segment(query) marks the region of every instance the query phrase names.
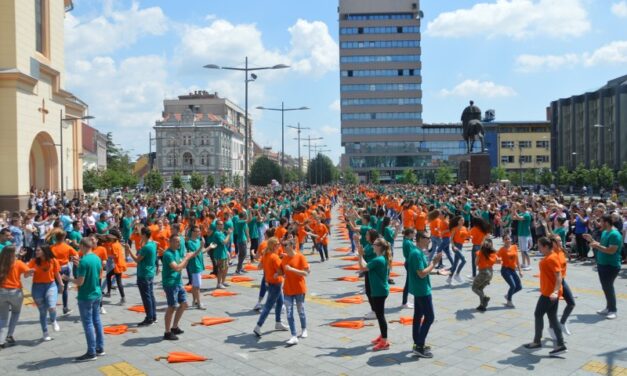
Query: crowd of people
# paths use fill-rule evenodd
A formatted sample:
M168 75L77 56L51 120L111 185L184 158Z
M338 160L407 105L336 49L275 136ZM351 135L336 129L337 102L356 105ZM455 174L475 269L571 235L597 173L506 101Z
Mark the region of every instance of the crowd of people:
M100 314L106 314L105 299L111 304L112 290L117 290L120 305L127 304L123 276L129 267L136 267L136 281L146 318L137 326L151 326L157 323L155 287L158 278L166 297L163 340L177 341L184 332L178 324L188 308L206 310L200 296L205 269L215 276L215 291L228 291L227 274L245 275L247 259L262 272L258 302L253 309L261 312L252 333L261 338L263 324L274 308L276 329L291 332L287 344L294 345L308 336L305 304L307 278L311 271L306 255L316 251L321 263L328 261L330 239L336 230L330 222L346 227L351 255L357 259L370 309L363 319L377 319L381 334L372 341L374 351L390 349L385 311L386 301L393 281L390 277L395 250L402 251L406 273L401 307L413 310L413 354L430 359L433 355L425 340L435 319L430 276L435 273L446 275L446 285L468 284L480 300L476 311L485 312L491 299L484 291L494 277L494 266L500 263L500 274L508 285L503 305L514 310L514 295L522 290L523 273L532 269L532 256L539 256L540 295L535 310L535 337L525 348L540 348L545 314L549 318L549 332L555 341L551 356L567 352L563 334L571 335L567 320L576 304L566 278L569 262L594 263L607 305L597 312L609 320L618 317L614 283L625 261L627 222L627 210L620 202L535 194L516 187L497 185L478 187L462 184L452 186L333 186L313 188L290 187L286 190L252 189L247 199L237 190L182 191L141 194L95 201L58 199L53 192L33 193L27 212L0 212L0 349L15 344L14 336L24 298L23 279L32 278L31 294L38 311L43 341L51 341L50 325L55 333L61 330L55 305L61 293L63 315L71 315L70 286L78 286L78 307L88 349L77 361L93 360L106 353ZM559 297L567 303L562 315L558 320ZM470 250L470 275L462 273ZM296 331L294 304L300 320L301 334ZM399 236L403 245L394 247ZM192 297L189 305L186 284ZM495 248L497 238L503 246Z

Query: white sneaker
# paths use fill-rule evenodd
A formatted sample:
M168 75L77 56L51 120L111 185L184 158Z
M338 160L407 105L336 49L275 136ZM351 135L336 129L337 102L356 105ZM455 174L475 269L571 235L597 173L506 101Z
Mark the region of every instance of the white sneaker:
M607 308L602 310L597 311L597 314L602 315L608 315L609 311Z
M515 308L515 306L512 301L507 301L505 304L506 307L511 308Z
M414 305L412 303L408 302L406 304L402 305L402 308L405 309L413 309L414 307Z
M446 284L450 286L451 284L452 286L452 275L449 275L446 280Z
M367 320L372 320L376 319L376 315L374 311L371 311L364 315L364 319Z
M607 313L606 319L610 320L618 318L617 317L617 316L616 312L608 312L608 315Z
M526 266L521 269L524 271L528 271L532 270L531 266Z
M308 336L308 334L307 329L303 329L301 335L300 333L300 338L307 338Z
M262 336L261 332L261 329L257 324L253 330L253 332L256 336L260 338Z
M60 327L57 321L55 320L53 323L53 329L55 332L59 332L60 331Z
M100 314L107 314L107 312L104 307L101 307L100 310Z
M254 306L253 310L256 311L260 311L262 309L262 305L261 302L259 302Z
M548 332L552 340L555 342L557 339L555 332L553 328L549 327L548 330Z
M289 330L288 326L287 326L281 322L276 322L275 326L275 330L287 331Z
M571 334L571 333L566 323L562 324L561 323L561 328L563 333L565 333L565 334L570 336Z
M294 345L298 344L299 341L297 337L296 336L292 336L286 343L291 346Z
M44 333L43 336L42 340L45 342L51 341L52 339L49 335L48 333Z
M458 283L463 284L464 282L464 281L460 275L458 274L454 276L454 280Z

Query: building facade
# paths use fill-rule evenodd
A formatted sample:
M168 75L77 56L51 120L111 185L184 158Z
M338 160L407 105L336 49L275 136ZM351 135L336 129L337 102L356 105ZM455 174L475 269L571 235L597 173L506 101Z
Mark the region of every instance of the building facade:
M0 2L0 35L2 39L0 46L0 112L4 118L0 130L0 157L3 177L0 181L0 210L22 210L27 208L30 190L61 191L62 185L68 197L78 196L82 190L82 143L80 118L86 115L87 105L65 90L64 49L64 23L65 13L73 8L72 0L5 0Z
M106 170L107 166L107 136L96 129L82 122L82 142L83 152L82 157L84 170L89 170L96 169L101 170Z
M421 14L418 0L381 1L377 0L339 0L339 15L340 67L341 127L341 142L345 149L341 167L351 167L364 180L369 171L376 168L380 170L382 180L391 179L405 169L423 164L425 156L420 152L419 144L421 140L422 111L420 27Z
M534 121L524 122L500 122L496 123L496 132L497 140L495 149L498 151L498 165L509 172L519 172L531 170L551 169L550 129L551 125L549 121Z
M549 110L549 115L551 122L552 170L563 166L569 169L573 169L581 163L587 167L607 165L615 170L619 170L623 163L627 162L627 149L620 146L627 144L627 75L609 81L606 85L595 91L556 100L551 103Z
M180 96L178 100L164 100L164 106L163 119L155 123L156 158L155 165L167 180L177 173L187 176L195 172L204 176L213 175L217 183L224 175L232 182L238 180L243 184L245 152L243 132L245 123L236 110L239 108L227 100L206 92L197 92L193 94ZM223 116L205 111L218 110ZM252 148L249 153L252 157Z

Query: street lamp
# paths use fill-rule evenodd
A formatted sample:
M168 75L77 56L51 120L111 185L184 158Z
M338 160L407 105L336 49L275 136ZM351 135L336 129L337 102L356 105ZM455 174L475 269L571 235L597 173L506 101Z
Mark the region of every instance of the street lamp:
M571 157L572 163L572 169L574 170L576 167L576 160L577 152L573 152L571 153L572 159Z
M311 128L307 127L301 127L299 122L297 126L297 127L292 126L288 125L288 128L297 129L297 137L298 138L294 139L298 141L298 164L299 174L298 172L299 180L299 184L302 184L302 170L301 149L301 131L304 130L308 130Z
M282 140L281 155L281 184L283 187L285 182L284 179L285 169L284 162L285 164L284 158L285 154L284 149L284 113L288 111L296 111L309 110L309 107L304 106L297 108L284 108L284 103L282 100L281 104L281 108L268 108L261 106L255 107L260 110L275 111L281 111L281 136Z
M325 145L316 144L314 145L308 145L310 154L309 157L309 171L309 175L310 181L316 180L317 182L317 171L315 171L316 173L316 179L312 180L311 175L311 173L313 169L312 165L311 152L312 147L317 158L317 153L323 148L327 147L326 143Z
M61 183L60 188L61 186L61 204L65 205L64 197L65 193L64 180L64 163L63 158L64 160L63 151L63 129L67 129L71 124L64 125L64 122L79 120L87 120L94 119L94 116L86 116L75 118L63 118L63 111L61 108L60 113L60 121L59 125L60 135L60 144L52 144L60 147L60 163Z
M248 105L248 83L257 79L257 75L251 73L249 79L249 72L259 70L282 69L289 68L289 66L284 64L279 64L268 67L258 67L250 68L248 65L248 58L246 55L245 60L245 64L244 68L238 67L232 67L220 66L213 64L208 64L204 66L204 68L211 69L219 69L241 71L245 72L245 140L245 154L244 177L244 200L247 201L248 197L248 178L249 132Z

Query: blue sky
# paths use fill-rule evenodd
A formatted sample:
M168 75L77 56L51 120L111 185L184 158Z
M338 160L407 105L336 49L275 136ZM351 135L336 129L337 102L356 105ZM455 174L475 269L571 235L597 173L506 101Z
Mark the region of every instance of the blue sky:
M87 102L95 119L92 124L103 132L112 131L116 142L135 154L148 152L148 133L161 114L163 99L199 89L217 92L243 105L243 77L234 73L201 69L203 64L240 65L247 54L252 65L262 66L283 63L293 66L288 70L259 73L259 79L250 85L250 106L280 107L281 101L288 107L309 106L311 110L286 114L286 123L312 128L309 134L323 137L333 160L337 162L341 153L340 134L337 1L235 0L125 1L75 0L75 8L66 18L66 88ZM498 120L542 120L551 100L597 89L610 79L627 74L627 0L500 0L496 1L446 0L427 0L420 3L425 15L422 25L423 120L427 123L457 121L461 110L472 97L482 109L495 108ZM280 149L280 113L253 111L253 138L262 145ZM286 132L286 153L297 155L295 132Z

